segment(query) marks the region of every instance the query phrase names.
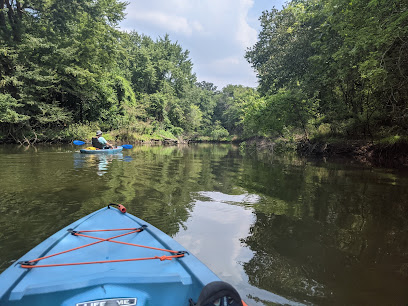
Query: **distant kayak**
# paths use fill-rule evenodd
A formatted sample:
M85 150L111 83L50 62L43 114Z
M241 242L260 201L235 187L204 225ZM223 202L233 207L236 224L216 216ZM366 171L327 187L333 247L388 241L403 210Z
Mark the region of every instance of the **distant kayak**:
M222 281L200 261L169 236L153 226L128 213L122 205L110 204L110 205L86 216L54 234L26 254L16 263L0 274L0 305L41 305L86 306L135 305L139 306L154 305L178 306L231 305L244 305L235 289L230 285Z
M89 148L84 149L80 149L81 154L82 153L89 154L113 154L122 152L123 148L122 146L118 146L111 149L99 149L91 147Z

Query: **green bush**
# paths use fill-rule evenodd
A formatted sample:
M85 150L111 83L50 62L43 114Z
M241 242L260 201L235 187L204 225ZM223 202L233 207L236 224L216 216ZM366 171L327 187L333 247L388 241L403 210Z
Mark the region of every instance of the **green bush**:
M210 136L211 138L215 140L219 140L222 138L228 137L229 136L229 132L222 126L221 125L219 121L217 121L213 130L211 131Z
M385 137L379 140L380 145L381 144L388 145L392 145L400 143L408 143L408 137L404 136L396 135L392 135L394 136Z
M60 131L57 136L60 140L64 140L71 141L76 139L81 140L91 139L99 128L98 124L95 122L89 122L87 123L75 123L70 125L66 128Z
M155 139L161 139L159 140L166 139L173 139L177 138L169 131L163 130L158 130L152 134L152 138Z
M171 133L176 136L179 137L177 136L181 136L184 131L181 127L174 127L172 128L171 129Z
M213 131L212 131L211 135L212 139L219 140L222 138L228 137L229 135L228 131L224 128L220 129L217 129Z

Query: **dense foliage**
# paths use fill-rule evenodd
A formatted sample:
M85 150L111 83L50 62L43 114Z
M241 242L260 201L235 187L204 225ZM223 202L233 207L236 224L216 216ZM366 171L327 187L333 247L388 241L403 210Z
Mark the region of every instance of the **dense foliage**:
M154 41L149 37L134 32L126 33L118 30L118 24L124 17L125 2L115 0L93 0L73 1L39 0L19 1L5 0L0 3L0 138L29 143L37 140L58 139L68 139L79 136L85 137L96 128L119 131L127 137L145 134L152 136L158 133L173 136L183 134L211 135L213 123L219 128L216 137L229 135L220 124L213 121L217 90L213 84L205 82L197 83L189 53L178 44L171 41L168 35Z
M257 71L260 83L259 90L265 99L257 102L254 111L248 119L260 132L271 129L279 133L286 127L291 126L302 130L306 136L311 132L361 138L366 137L371 139L392 134L402 134L408 132L408 61L406 55L408 51L408 2L400 0L293 0L281 12L275 9L263 12L260 19L262 28L258 42L247 52L246 57Z
M96 128L113 131L116 138L137 139L138 135L148 135L152 138L186 136L191 138L205 136L211 139L222 139L226 137L275 136L298 133L307 137L325 134L372 139L377 136L400 135L408 131L407 103L408 97L408 9L406 0L292 0L284 9L265 11L260 18L261 26L258 42L246 52L246 58L258 73L259 88L255 89L237 85L229 85L220 90L210 82L197 82L189 52L165 35L155 40L137 32L123 32L118 29L119 22L123 20L126 3L118 0L0 0L0 139L31 143L37 140L68 140L78 137L86 137Z

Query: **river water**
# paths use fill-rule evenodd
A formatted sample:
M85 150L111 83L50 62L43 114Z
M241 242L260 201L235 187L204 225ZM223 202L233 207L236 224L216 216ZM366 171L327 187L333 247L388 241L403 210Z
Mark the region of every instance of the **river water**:
M275 156L254 151L241 151L238 146L201 144L185 146L137 146L118 155L89 155L77 153L79 147L53 145L32 147L0 145L0 272L33 247L55 232L76 220L112 202L125 204L129 212L149 222L174 238L202 261L223 280L232 284L249 305L406 305L408 301L408 173L394 170L367 167L345 161L315 160L302 159L293 155Z

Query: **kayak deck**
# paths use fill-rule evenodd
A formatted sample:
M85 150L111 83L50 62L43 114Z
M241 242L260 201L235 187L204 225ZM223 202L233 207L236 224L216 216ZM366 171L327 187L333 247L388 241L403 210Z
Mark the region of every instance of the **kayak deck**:
M87 305L85 302L116 298L123 298L137 301L136 305L187 305L190 298L197 300L203 285L220 279L195 257L187 252L181 245L153 226L130 214L124 214L113 208L104 208L81 219L58 232L23 256L20 261L28 261L62 252L62 254L39 260L32 268L24 268L19 265L13 265L0 275L0 304L13 305ZM84 236L73 235L68 229L76 231L126 229L134 229L142 227L142 231L129 233L129 230L88 232L81 232ZM167 259L161 256L175 256L177 251L183 251L180 258ZM68 264L74 265L38 267L44 265ZM144 245L150 248L137 247L128 244ZM77 264L84 262L105 262L90 264ZM133 260L140 258L155 258L147 260ZM123 236L107 240L120 235ZM92 244L84 248L79 247ZM164 250L176 251L172 253ZM63 253L72 249L76 250ZM85 236L98 237L90 238Z
M112 149L91 149L93 150L87 149L80 149L81 154L82 153L89 154L113 154L122 152L123 148L122 146L118 146Z

